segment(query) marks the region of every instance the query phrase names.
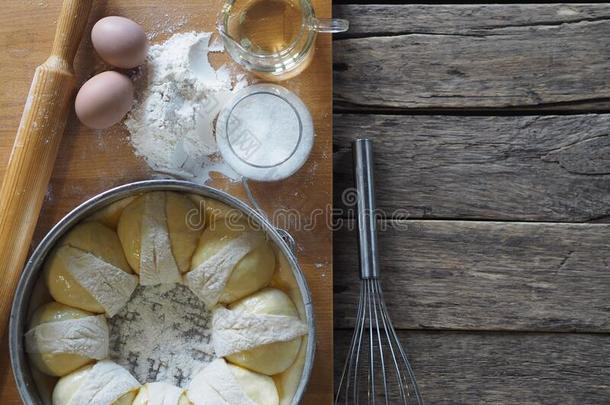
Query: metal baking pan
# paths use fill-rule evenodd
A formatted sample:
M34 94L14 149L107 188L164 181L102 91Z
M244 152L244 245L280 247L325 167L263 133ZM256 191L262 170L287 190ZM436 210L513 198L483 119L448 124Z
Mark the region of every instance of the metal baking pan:
M152 191L174 191L200 195L223 203L242 212L249 218L259 224L282 255L291 269L294 280L292 297L309 328L300 357L297 361L303 362L303 370L292 401L293 405L300 403L307 386L312 371L315 353L315 323L310 291L304 276L284 231L276 229L265 217L238 199L226 193L213 188L184 181L170 180L148 180L123 185L100 194L79 205L54 226L37 247L27 262L17 287L10 316L9 337L9 348L12 367L19 393L24 403L30 405L43 405L51 403L47 393L40 392L25 352L23 337L28 320L35 287L41 275L42 268L47 256L54 246L73 226L112 203L128 197Z

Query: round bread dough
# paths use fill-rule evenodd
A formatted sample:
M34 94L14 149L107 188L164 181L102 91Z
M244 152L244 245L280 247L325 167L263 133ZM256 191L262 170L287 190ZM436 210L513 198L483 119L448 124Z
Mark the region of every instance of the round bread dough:
M248 398L258 405L279 405L279 395L275 384L272 378L266 375L260 374L232 364L228 364L229 368Z
M164 200L166 225L171 245L170 250L181 274L189 271L191 259L199 240L200 232L197 227L188 225L192 218L198 216L198 208L188 196L173 192L164 192L160 191L148 193L155 194ZM118 232L127 260L136 273L140 274L140 258L142 235L142 221L145 214L146 194L135 200L124 209L118 224Z
M244 218L244 214L239 210L216 200L199 195L194 194L190 194L189 197L197 206L202 213L203 211L202 223L201 229L203 229L204 224L210 224L218 219L230 217L234 220L238 220Z
M275 244L274 249L276 253L277 261L277 268L269 287L280 289L288 295L294 303L301 318L306 318L306 312L299 285L295 277L292 267L292 265L287 258Z
M29 355L31 361L39 370L48 375L59 377L64 376L95 360L81 355L69 353L38 353L30 352ZM29 324L29 330L43 324L83 318L93 316L93 314L55 302L52 302L44 305L35 311ZM104 339L104 337L99 338Z
M154 383L148 383L141 387L132 405L193 405L186 395L186 391L173 385L161 382L156 382ZM178 395L178 401L174 400Z
M133 273L125 258L119 238L113 230L98 222L86 222L77 225L59 242L58 246L46 261L44 267L44 274L47 286L53 298L60 303L95 313L104 313L105 309L91 293L79 284L73 275L68 269L68 262L72 254L66 247L76 248L81 251L90 253L105 262L129 274Z
M306 359L307 349L307 337L303 337L303 341L299 353L295 362L285 371L272 377L276 385L279 396L279 405L291 405L294 397L299 387L303 373Z
M105 361L94 365L89 365L63 377L58 381L54 389L52 397L52 405L85 405L81 404L70 403L73 398L84 386L89 385L90 388L99 392L104 391L110 391L121 383L125 386L125 375L129 377L127 385L133 385L132 389L121 389L118 399L110 403L102 403L99 401L90 402L89 405L132 405L137 393L139 386L133 377L129 376L128 372L117 365L109 361ZM109 377L111 378L106 385L95 385L96 381L90 381L95 374L94 367L100 367L100 363L105 363L101 366L114 368L118 371Z
M38 370L30 360L29 365L31 370L32 378L35 387L38 393L40 398L43 398L44 405L49 405L52 397L53 390L57 382L57 378L48 375Z
M121 215L124 209L137 197L131 196L132 197L127 197L117 201L103 208L92 215L88 220L100 222L105 225L113 229L116 229Z
M188 386L187 395L194 405L228 404L235 405L279 405L279 398L276 386L272 378L237 366L228 364L223 358L218 358L209 364L194 376Z
M233 364L227 364L241 388L245 392L247 397L253 401L258 405L279 405L279 398L275 384L271 377L251 371Z
M268 375L273 375L284 372L293 364L298 355L303 337L299 337L287 342L277 342L264 345L245 351L226 356L230 362L260 373ZM267 288L228 306L232 310L241 310L259 315L279 315L299 318L296 307L290 298L283 291L272 288Z
M276 264L275 254L270 243L263 232L259 230L253 231L246 221L240 221L233 223L221 219L211 223L201 236L199 243L192 260L192 269L196 269L199 265L212 257L231 241L242 235L244 231L249 231L253 238L257 238L256 247L248 253L235 265L220 297L219 302L225 304L232 303L269 285L274 273Z

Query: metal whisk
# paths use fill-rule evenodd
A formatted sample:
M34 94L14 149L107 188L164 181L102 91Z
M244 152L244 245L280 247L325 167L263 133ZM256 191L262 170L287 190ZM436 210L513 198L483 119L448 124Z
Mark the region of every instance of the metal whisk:
M378 253L376 216L373 170L373 157L372 142L367 139L357 139L353 144L354 173L357 195L357 219L359 235L360 270L361 283L357 322L335 400L335 405L383 404L388 405L409 404L423 405L413 371L388 314L379 280L380 272Z

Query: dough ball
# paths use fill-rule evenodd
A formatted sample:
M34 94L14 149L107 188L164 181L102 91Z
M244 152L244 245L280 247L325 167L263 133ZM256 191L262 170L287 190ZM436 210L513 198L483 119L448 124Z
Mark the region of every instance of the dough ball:
M128 197L117 201L103 208L91 216L89 219L90 220L99 222L113 229L116 229L121 215L126 206L130 204L136 197Z
M60 379L57 383L54 389L52 399L53 405L66 405L74 395L79 387L84 383L88 374L92 367L93 366L87 366L68 375Z
M31 294L28 308L27 317L26 319L31 320L34 313L36 311L43 305L54 301L47 288L45 278L43 277L39 277L35 284Z
M279 401L278 393L272 378L234 365L230 365L220 357L209 364L192 378L187 391L188 398L194 405L233 404L278 405Z
M132 405L133 402L136 395L136 392L132 391L124 395L117 400L111 405Z
M112 362L108 361L104 361L93 365L89 365L63 377L58 381L54 389L52 397L52 405L67 405L75 396L83 398L88 396L90 401L93 394L98 401L94 403L101 403L100 399L110 397L118 399L107 402L103 402L109 405L132 405L137 393L139 385L135 379L132 378L126 370ZM89 392L83 396L83 387ZM107 373L104 378L100 378L100 376ZM102 379L106 383L101 383Z
M291 405L295 394L301 381L305 363L307 350L307 338L304 336L299 353L295 362L285 371L279 374L272 376L277 388L279 396L279 405Z
M248 370L238 366L228 364L229 368L248 398L258 405L275 405L279 404L279 398L277 389L272 378L268 376Z
M171 253L181 273L187 272L200 235L200 230L189 224L190 219L199 215L196 205L185 195L172 192L151 192L164 200L163 204L166 230L169 236ZM118 224L118 234L123 246L127 260L136 273L140 274L140 266L141 240L151 235L143 235L143 217L151 210L147 206L147 197L143 195L135 200L124 209Z
M64 353L29 353L30 360L40 371L48 375L59 377L66 375L94 361L93 359L76 354ZM52 302L44 305L35 311L29 324L29 330L46 323L59 322L67 320L86 318L93 315L93 314L55 302Z
M57 378L48 375L38 370L30 360L28 364L30 368L35 388L40 398L43 398L45 405L49 405L52 397L53 390L57 382Z
M44 274L47 286L53 298L60 303L95 313L104 313L105 309L91 294L88 290L79 284L68 268L72 254L70 249L64 247L71 247L89 253L129 274L133 274L125 258L121 244L117 235L113 230L98 222L86 222L77 225L59 242L58 246L45 262L44 269Z
M223 203L214 199L201 196L202 195L190 194L189 197L203 213L203 219L206 224L210 224L221 218L231 217L234 220L244 219L245 215L242 212ZM201 228L203 230L203 223Z
M270 287L276 288L281 290L287 294L295 305L299 314L302 319L306 318L304 305L302 295L291 265L288 259L277 246L274 247L277 259L277 267L270 285Z
M255 231L250 234L257 239L257 246L241 259L233 269L221 296L219 302L225 304L233 302L266 287L270 282L275 270L275 254L272 248L271 242L267 241L265 234L261 231ZM223 220L219 220L210 224L208 228L203 232L192 260L192 270L202 263L208 260L217 253L230 241L238 237L246 230L251 230L246 221L240 221L236 223L228 223Z
M192 405L186 394L186 391L173 385L161 382L157 382L153 383L148 383L141 387L132 405L151 405L153 399L155 404L172 405Z
M171 242L171 247L179 267L181 273L189 272L191 260L199 239L201 232L190 224L189 220L198 209L186 196L176 193L166 192L166 209L169 233Z
M226 357L230 362L260 373L268 375L273 375L284 372L293 364L298 355L303 337L299 337L290 341L284 342L277 342L257 347L253 349L236 353ZM294 304L288 296L280 290L272 288L267 288L259 292L243 299L229 306L230 310L241 310L252 313L262 315L272 315L289 316L299 318L298 313Z

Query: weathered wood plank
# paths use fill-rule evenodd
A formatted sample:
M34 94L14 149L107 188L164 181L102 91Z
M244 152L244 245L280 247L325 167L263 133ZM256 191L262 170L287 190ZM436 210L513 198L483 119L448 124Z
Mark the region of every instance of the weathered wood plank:
M610 9L607 4L471 4L462 5L400 4L337 4L332 7L334 16L348 19L350 23L350 30L338 38L347 37L398 34L402 33L452 35L486 35L489 30L511 27L555 25L569 23L573 24L583 22L610 19Z
M397 327L415 329L499 330L610 332L610 304L607 297L610 286L610 224L574 224L508 223L465 221L417 221L382 222L385 229L380 234L382 281L389 310ZM359 291L358 266L355 232L349 230L349 222L342 231L335 232L335 327L353 327Z
M607 78L610 71L610 49L601 39L610 36L610 4L589 5L563 4L480 5L341 5L335 7L335 15L351 19L351 32L334 42L335 102L348 106L411 108L456 108L467 107L486 108L544 106L553 105L558 108L573 108L577 103L607 102L610 96Z
M491 404L511 405L538 404L566 404L583 405L607 404L610 396L610 335L507 333L509 334L444 332L411 332L399 331L400 336L409 353L422 393L427 404ZM335 374L338 378L352 331L340 330L335 333Z
M554 116L413 116L367 115L339 115L335 116L334 140L335 206L343 208L342 191L352 187L350 140L359 137L370 137L375 139L378 206L389 216L416 218L444 218L543 221L590 221L610 215L610 114Z

